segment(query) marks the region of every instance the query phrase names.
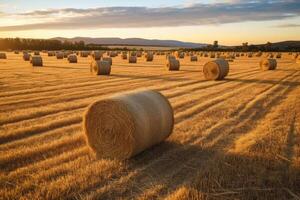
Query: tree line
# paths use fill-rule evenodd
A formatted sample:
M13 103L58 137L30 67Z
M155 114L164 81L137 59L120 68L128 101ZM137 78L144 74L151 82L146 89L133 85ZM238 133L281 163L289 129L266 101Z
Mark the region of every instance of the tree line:
M102 47L98 45L97 46L93 45L86 45L83 41L75 42L65 41L46 39L31 39L11 38L0 38L0 50L86 50L103 49L107 49L104 47Z

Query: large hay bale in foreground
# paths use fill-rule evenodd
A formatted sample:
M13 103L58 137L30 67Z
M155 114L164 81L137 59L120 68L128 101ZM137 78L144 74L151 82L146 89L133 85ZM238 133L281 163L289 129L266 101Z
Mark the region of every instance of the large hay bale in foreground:
M109 62L111 66L112 64L112 58L110 57L103 57L102 60L105 61Z
M130 56L129 59L129 63L137 63L137 57L135 56Z
M101 61L97 60L93 60L91 63L90 68L91 66L91 71L97 74L98 75L109 75L111 71L111 65L109 61L105 61L103 60Z
M213 61L211 61L209 62L204 65L203 69L204 77L208 80L221 80L225 78L228 74L229 70L229 65L227 61L223 59L217 59Z
M32 56L30 62L32 65L33 66L43 66L43 61L41 56Z
M260 65L260 69L265 71L266 70L275 70L277 67L277 63L276 59L268 58L270 59L262 59L259 64Z
M90 105L84 115L83 124L87 142L91 148L96 153L98 158L128 159L134 156L148 148L165 140L172 132L174 124L174 117L172 108L168 100L163 95L158 92L150 90L138 91L122 94L97 101Z
M0 51L0 59L7 59L6 53L1 53Z
M167 67L169 71L178 71L180 68L180 64L179 60L173 59L169 59L171 58L167 59L166 67Z
M70 54L69 56L68 54L68 59L69 63L77 63L77 55L75 54Z

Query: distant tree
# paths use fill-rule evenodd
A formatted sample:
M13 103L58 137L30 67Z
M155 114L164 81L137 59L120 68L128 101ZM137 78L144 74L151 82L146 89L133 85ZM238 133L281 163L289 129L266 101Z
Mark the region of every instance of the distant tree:
M217 49L219 47L218 42L219 41L214 41L213 46L213 48Z

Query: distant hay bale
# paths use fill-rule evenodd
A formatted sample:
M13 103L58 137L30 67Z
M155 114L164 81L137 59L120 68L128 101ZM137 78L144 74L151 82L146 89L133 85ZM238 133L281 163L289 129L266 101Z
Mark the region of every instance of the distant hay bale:
M26 61L30 61L30 59L31 55L27 53L23 53L23 60Z
M177 57L180 59L184 59L185 55L185 53L183 52L178 52Z
M34 55L40 55L40 52L38 51L34 51Z
M31 57L30 62L32 65L33 66L43 66L43 61L41 56L35 56L35 55Z
M253 57L253 53L251 52L247 54L248 58L252 58Z
M277 53L279 54L276 54L276 58L279 59L282 57L281 53Z
M106 158L123 160L128 159L151 147L152 146L161 142L167 138L172 133L174 125L174 117L173 110L169 102L161 93L150 90L143 91L137 91L121 94L108 98L103 99L95 102L90 105L83 117L83 125L87 143L96 154L98 158Z
M69 56L68 54L68 59L69 63L77 63L77 55L75 54L70 54Z
M256 55L256 57L261 57L263 55L262 52L258 52Z
M178 71L180 68L180 64L179 60L173 59L169 59L171 58L167 59L166 66L169 71Z
M143 52L140 51L136 52L136 56L139 57L143 56L142 55L142 53Z
M80 57L88 57L89 53L88 51L80 51Z
M275 70L277 67L277 63L276 59L268 58L270 59L262 59L259 64L260 65L260 69L264 71L267 70Z
M112 57L116 57L117 56L117 52L113 51L109 53L109 55L112 59Z
M108 57L103 57L102 60L105 61L109 62L111 66L112 64L112 58Z
M127 60L127 54L122 54L122 58L123 60Z
M210 58L215 58L216 57L215 53L211 53L210 56Z
M148 52L145 56L146 57L146 61L149 62L153 61L154 57L153 53L152 52Z
M190 59L191 62L197 62L198 61L198 57L196 56L191 56Z
M173 59L177 60L175 59L177 58L173 55L166 55L166 59L168 60Z
M137 54L134 50L133 52L130 52L130 56L137 56Z
M63 54L64 58L68 58L68 56L72 54L70 51L67 51L63 52Z
M206 53L203 54L204 57L208 57L208 54Z
M19 51L14 51L14 54L19 54Z
M221 80L225 78L228 74L229 70L229 65L227 61L223 59L217 59L213 61L211 61L209 62L204 65L203 69L204 77L208 80Z
M271 53L270 52L267 56L267 58L274 58L274 55Z
M101 60L102 54L100 51L93 51L91 54L92 58L95 60Z
M90 68L91 66L91 71L97 74L98 75L110 75L111 69L111 65L109 61L99 60L93 60L91 63Z
M55 52L51 51L48 51L47 55L48 53L48 57L50 57L55 56Z
M56 52L56 58L59 59L63 59L64 57L64 56L63 52Z
M0 59L7 59L6 53L4 53L0 52Z
M137 63L137 57L135 56L130 56L129 59L129 63Z

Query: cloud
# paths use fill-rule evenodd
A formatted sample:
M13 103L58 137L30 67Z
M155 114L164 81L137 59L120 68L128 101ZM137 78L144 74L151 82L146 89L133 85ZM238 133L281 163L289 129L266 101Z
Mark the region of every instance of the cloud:
M280 28L293 28L300 27L300 24L282 24L280 25L275 26L273 27Z
M128 28L151 27L164 27L187 26L197 25L220 24L240 22L251 21L260 21L277 20L300 16L300 1L294 0L281 1L277 0L251 1L252 2L240 0L239 1L205 4L196 3L192 6L184 7L164 7L158 8L136 7L109 7L85 9L77 9L73 8L44 10L38 10L31 12L15 14L12 16L17 18L24 17L35 20L39 19L43 22L37 23L16 25L12 26L0 26L0 31L15 31L41 29L77 29L100 28ZM43 17L48 20L42 21Z

